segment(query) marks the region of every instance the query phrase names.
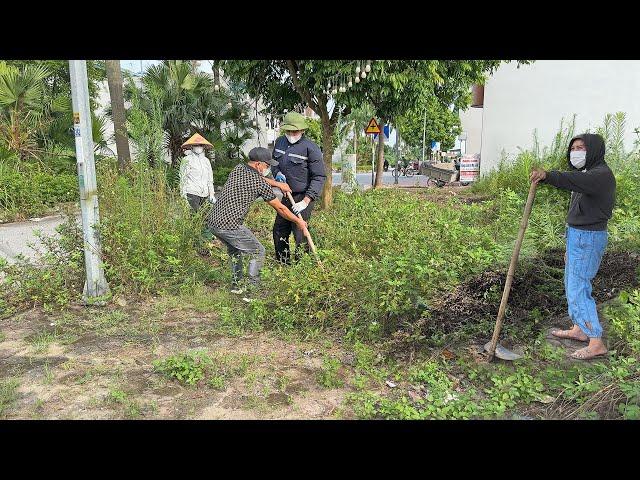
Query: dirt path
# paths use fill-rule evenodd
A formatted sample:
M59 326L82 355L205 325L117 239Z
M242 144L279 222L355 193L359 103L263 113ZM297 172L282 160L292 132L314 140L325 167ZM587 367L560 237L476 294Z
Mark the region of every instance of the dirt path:
M215 316L174 310L160 313L152 308L84 311L79 309L56 318L36 309L2 321L0 341L0 380L17 380L16 397L5 418L88 419L149 418L158 419L336 419L348 389L328 389L319 384L317 376L321 369L323 355L340 353L309 342L286 341L268 333L257 333L235 337L217 334ZM240 358L246 366L241 374L214 388L201 381L197 386L188 386L154 371L153 361L195 349L202 349L213 357L238 362Z

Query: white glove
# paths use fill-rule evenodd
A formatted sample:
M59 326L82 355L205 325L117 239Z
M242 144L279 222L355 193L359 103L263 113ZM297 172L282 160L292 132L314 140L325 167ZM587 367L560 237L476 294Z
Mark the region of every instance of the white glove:
M303 199L302 201L295 203L292 206L292 210L297 214L301 213L308 205L307 204Z
M213 195L208 197L210 198L208 199L211 204L214 204L216 201L215 195L214 197Z

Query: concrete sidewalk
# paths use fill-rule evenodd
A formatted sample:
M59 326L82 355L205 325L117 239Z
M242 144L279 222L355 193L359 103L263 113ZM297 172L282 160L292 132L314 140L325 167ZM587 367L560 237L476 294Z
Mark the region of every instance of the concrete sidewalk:
M16 257L21 254L32 260L36 260L38 252L42 252L43 245L36 236L36 232L39 231L48 236L57 236L56 227L64 222L64 218L61 214L42 218L35 218L22 222L4 224L0 224L0 256L12 263L16 262ZM35 248L30 248L30 243Z

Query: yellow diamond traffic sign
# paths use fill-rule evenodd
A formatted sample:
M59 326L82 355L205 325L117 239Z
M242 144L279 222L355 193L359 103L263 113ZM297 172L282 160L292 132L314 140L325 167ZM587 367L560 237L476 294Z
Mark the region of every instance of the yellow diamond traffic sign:
M377 134L381 133L381 131L377 122L375 118L371 118L365 130L366 135L367 134Z

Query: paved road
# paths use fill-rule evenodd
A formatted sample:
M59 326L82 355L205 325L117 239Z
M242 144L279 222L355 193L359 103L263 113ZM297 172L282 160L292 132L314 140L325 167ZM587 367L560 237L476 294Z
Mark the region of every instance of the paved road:
M401 186L419 186L426 187L427 177L423 175L415 175L412 177L408 177L402 176L398 177L398 184ZM371 185L371 172L367 173L358 173L356 176L357 182L365 188L369 188ZM391 171L383 172L383 184L388 185L393 185L395 180ZM342 177L340 172L334 172L332 176L332 185L340 185L342 181Z
M33 219L23 222L4 224L0 224L0 256L11 263L15 262L17 255L22 254L31 259L36 259L37 255L36 252L41 252L43 245L36 236L36 231L40 230L46 235L57 235L54 229L64 221L62 216L57 215L38 219ZM32 243L35 250L28 245Z

